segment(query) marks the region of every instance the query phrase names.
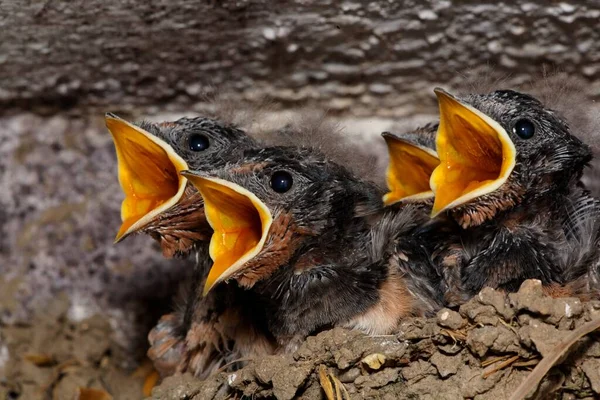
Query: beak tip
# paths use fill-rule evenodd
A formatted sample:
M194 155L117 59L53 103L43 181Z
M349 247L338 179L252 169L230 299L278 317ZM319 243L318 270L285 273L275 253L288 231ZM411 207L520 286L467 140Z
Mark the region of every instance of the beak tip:
M135 231L131 229L131 226L128 226L125 230L125 226L121 226L121 227L116 235L114 240L114 244L116 244L122 241L132 233Z
M454 99L454 96L453 96L448 92L444 89L440 87L436 87L435 89L434 87L434 92L438 99L443 98L450 98Z

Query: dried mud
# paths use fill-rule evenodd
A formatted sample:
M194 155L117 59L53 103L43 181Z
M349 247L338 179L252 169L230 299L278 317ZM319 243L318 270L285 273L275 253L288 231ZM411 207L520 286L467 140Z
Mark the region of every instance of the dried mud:
M153 390L152 399L177 400L187 399L266 398L289 399L319 399L326 398L319 379L319 370L324 367L343 384L351 399L507 399L535 365L571 330L590 320L600 318L600 302L583 303L576 299L553 299L543 295L538 281L527 281L518 293L506 295L486 288L476 297L456 311L445 309L440 311L434 319L414 318L402 322L397 335L369 337L356 332L336 329L308 338L294 354L268 357L251 361L242 369L232 372L222 372L204 381L196 381L189 375L174 375ZM566 359L553 368L532 397L541 399L555 398L562 399L597 398L600 394L600 331L579 341L568 353Z
M143 368L136 374L121 367L127 354L112 340L112 329L107 318L96 316L74 323L67 317L69 302L66 296L59 296L37 313L30 323L7 326L0 326L0 399L13 399L34 400L39 399L66 400L76 399L105 400L111 397L102 397L102 393L112 393L115 399L132 400L141 398L143 381Z
M507 399L543 356L548 355L568 332L591 320L600 318L600 302L583 303L576 299L553 299L543 295L538 281L526 281L518 293L506 295L488 288L458 310L443 309L433 318L410 318L401 324L396 335L370 337L354 331L335 329L308 338L294 354L278 355L252 360L238 371L221 371L203 382L187 374L170 376L152 390L151 399L174 400L226 399L231 398L326 399L319 375L322 369L341 383L351 399ZM144 378L151 372L146 363L134 371L126 368L128 355L113 339L112 329L107 318L97 316L78 322L71 322L68 317L69 300L64 295L50 302L27 324L0 326L0 399L108 399L112 397L86 397L84 390L93 389L117 399L142 399ZM541 399L594 399L600 395L600 331L581 339L550 372L531 397Z

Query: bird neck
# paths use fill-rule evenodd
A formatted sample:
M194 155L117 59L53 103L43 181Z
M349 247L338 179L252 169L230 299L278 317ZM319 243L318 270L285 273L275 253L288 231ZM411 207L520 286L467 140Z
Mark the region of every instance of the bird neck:
M163 213L144 228L143 231L157 240L160 244L164 256L168 258L176 257L181 258L185 258L193 252L195 248L209 242L213 232L206 218L202 197L196 189L189 183L180 202Z
M257 283L252 290L259 294L262 300L268 306L268 313L271 317L269 327L276 337L288 337L292 335L306 336L348 322L356 315L366 311L380 299L379 289L384 283L388 274L387 268L380 263L371 263L368 254L368 229L365 225L364 229L355 229L347 233L343 238L339 235L328 235L305 242L295 253L290 262L277 270L268 278Z

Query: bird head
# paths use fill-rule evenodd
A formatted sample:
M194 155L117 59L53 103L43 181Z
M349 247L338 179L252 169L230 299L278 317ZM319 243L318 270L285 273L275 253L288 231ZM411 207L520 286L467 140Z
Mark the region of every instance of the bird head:
M183 173L198 189L204 200L206 216L214 231L210 244L210 255L214 262L207 279L204 290L205 294L222 280L234 279L242 286L251 287L257 282L267 278L298 256L300 251L308 251L324 246L352 233L358 226L381 209L381 192L376 186L360 180L344 168L311 149L288 147L272 147L248 150L240 160L210 174L194 171Z
M183 118L173 122L132 124L112 114L106 114L105 121L114 141L117 154L119 181L125 195L121 208L122 224L116 237L117 243L134 232L146 232L159 241L166 256L186 255L198 240L209 240L211 233L210 227L206 221L201 196L180 172L189 169L201 171L218 168L237 156L245 149L253 145L254 141L242 131L209 118Z
M426 204L430 206L433 201L433 192L430 187L429 183L432 172L439 164L439 159L435 150L435 135L437 128L437 124L428 124L411 132L397 135L387 132L382 134L387 145L389 156L389 162L386 172L386 181L388 190L383 199L385 205L389 206L399 202L409 202Z
M436 139L436 147L441 163L432 173L430 184L435 195L432 216L449 211L463 227L477 225L520 203L526 198L534 198L556 190L565 190L574 179L579 179L585 166L591 159L590 148L570 133L567 123L553 111L544 107L538 100L528 95L510 90L497 91L483 95L474 95L458 98L441 89L436 89L440 112L440 121Z

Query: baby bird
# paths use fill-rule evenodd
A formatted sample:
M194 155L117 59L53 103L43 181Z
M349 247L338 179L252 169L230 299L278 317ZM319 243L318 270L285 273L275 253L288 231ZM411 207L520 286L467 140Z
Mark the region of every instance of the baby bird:
M535 98L515 91L503 90L484 95L473 95L457 98L440 89L436 89L440 108L440 123L436 140L436 147L441 164L433 170L430 183L435 196L432 212L433 217L448 214L461 228L459 237L445 242L437 250L444 267L460 271L460 285L464 294L470 297L486 286L515 292L524 279L536 278L548 287L562 287L569 270L579 270L581 266L573 265L573 261L585 261L590 255L573 257L582 247L577 244L582 241L581 232L573 223L587 213L591 217L597 214L597 203L579 184L584 168L591 158L591 148L572 135L566 122L555 112L546 108ZM456 247L462 247L462 251L456 252Z
M257 142L243 131L231 125L209 118L182 118L174 122L154 123L143 122L138 125L131 124L113 114L106 114L106 124L113 137L117 153L119 180L125 195L121 211L123 223L116 237L117 243L134 232L146 232L158 241L165 257L186 256L201 243L208 243L212 232L205 218L202 199L195 188L179 172L187 169L208 170L221 167L229 161L238 158L244 149L255 146Z
M243 358L257 354L291 351L307 336L335 326L357 329L370 334L387 334L392 332L401 318L411 315L429 315L441 307L439 279L423 252L423 247L410 235L428 216L412 205L391 213L382 210L380 188L359 178L312 148L272 147L247 150L241 159L209 174L198 172L183 173L198 189L204 199L207 219L214 231L210 244L210 255L214 262L203 284L197 287L187 299L179 317L181 337L159 337L157 344L178 342L176 346L154 346L167 349L161 352L176 361L173 371L190 371L199 376L205 376L232 358ZM212 308L212 317L221 322L207 329L206 308ZM225 313L237 316L226 321Z
M138 126L130 124L112 115L107 115L107 124L115 140L118 155L120 180L126 196L123 206L124 223L118 235L117 241L136 231L149 233L158 239L165 254L184 256L195 248L197 263L188 295L193 301L184 301L180 310L162 317L149 336L151 347L148 354L162 376L170 375L178 365L191 361L197 371L212 371L216 366L214 360L226 362L239 353L238 348L247 356L255 351L272 352L272 344L259 333L257 319L250 313L244 312L248 294L236 285L223 285L204 298L200 307L196 307L195 288L203 287L210 264L206 250L212 231L206 220L202 198L194 187L183 177L177 177L177 172L187 167L199 170L216 169L239 157L243 150L254 146L258 143L232 124L206 118L185 118L177 121L158 124L143 123ZM299 118L290 120L284 129L268 140L273 142L292 143L307 143L342 158L347 153L341 137L331 137L341 132L320 113L303 113ZM235 347L222 352L218 358L209 351L202 353L206 358L189 361L181 360L179 349L193 317L204 324L189 332L223 332L222 336L215 336L211 339L219 349L224 349L223 343L219 344L219 338L227 336L248 339L235 341ZM354 165L367 164L368 157L352 152ZM242 322L249 315L252 323Z

